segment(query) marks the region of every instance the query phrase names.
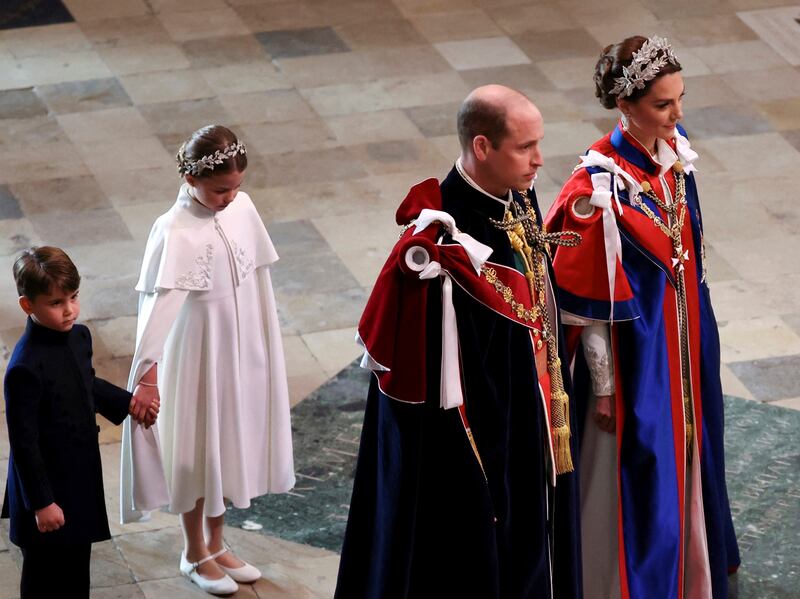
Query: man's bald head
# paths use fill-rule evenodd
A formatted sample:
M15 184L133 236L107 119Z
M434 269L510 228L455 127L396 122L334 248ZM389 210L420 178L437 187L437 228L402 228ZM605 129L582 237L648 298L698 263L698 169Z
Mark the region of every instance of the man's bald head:
M457 120L458 136L463 152L472 152L473 139L478 136L486 136L493 148L497 149L502 141L508 133L507 121L509 112L519 108L538 111L530 100L521 92L505 86L493 84L480 87L472 91L463 102L459 110Z

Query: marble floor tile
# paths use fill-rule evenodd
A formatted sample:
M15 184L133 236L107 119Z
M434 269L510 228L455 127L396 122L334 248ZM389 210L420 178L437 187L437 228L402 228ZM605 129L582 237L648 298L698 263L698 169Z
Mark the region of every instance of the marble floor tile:
M255 35L256 39L260 42L267 54L274 58L284 58L322 55L349 51L350 49L347 45L331 27L264 31Z
M800 96L794 98L783 100L775 100L758 104L758 108L763 112L776 130L795 130L800 128Z
M794 398L786 399L770 402L769 401L770 405L782 407L800 411L800 397L796 397Z
M327 23L336 28L362 24L365 28L371 26L378 16L389 22L404 19L404 15L396 6L393 0L340 0L336 2L328 2L324 0L304 0L314 8ZM387 43L383 45L390 46L394 44Z
M163 597L170 597L176 599L198 599L208 595L190 582L185 577L177 576L176 577L142 582L139 587L145 599L159 599ZM253 599L258 597L253 589L250 585L242 585L237 592L228 596L232 599Z
M9 55L4 56L0 54L0 91L5 90L11 90L29 87L32 85L28 74L17 61Z
M138 110L150 125L151 129L162 134L183 134L187 136L204 125L214 123L228 123L235 122L218 98L204 98L191 100L160 102L138 106Z
M721 360L728 364L749 360L757 360L789 355L800 354L800 337L793 331L777 316L772 316L729 321L719 327L721 346Z
M466 9L462 6L457 10L444 11L412 16L409 19L425 38L432 43L499 36L504 34L498 26L484 11L477 9Z
M323 116L332 116L397 108L407 108L452 102L462 102L470 90L456 72L444 73L445 74L382 79L368 83L343 84L300 89L301 93L318 113Z
M163 71L137 74L121 77L120 82L136 105L139 106L147 104L209 98L213 97L215 93L200 73L193 70L185 69L173 71Z
M206 39L190 40L181 44L181 48L193 67L201 69L219 67L240 63L253 63L265 58L263 47L252 34L226 37L215 37L212 44Z
M584 147L582 150L574 148L571 153L562 155L557 155L550 151L549 146L545 146L543 150L545 154L544 165L539 170L539 175L536 181L537 195L542 196L542 186L548 182L553 184L559 191L571 174L575 166L580 162L579 155L587 150L588 146ZM564 142L569 142L568 137ZM547 137L545 141L550 141Z
M17 199L7 185L0 185L0 220L13 219L18 219L24 216L21 210Z
M164 212L175 200L181 181L174 165L174 160L170 160L166 165L156 167L131 170L121 170L99 173L95 176L97 182L110 203L118 208L129 205L145 205L151 203L158 203L164 206Z
M264 61L255 63L241 63L205 69L199 71L214 91L220 95L236 94L283 89L288 89L292 87L280 71L270 64Z
M85 163L94 174L162 167L173 164L172 158L165 150L157 138L152 137L148 138L142 138L127 148L124 156L119 156L119 146L117 141L95 141L91 146L79 145L78 150L83 157Z
M25 71L27 79L32 85L41 85L99 79L111 77L112 73L95 51L82 51L50 55L34 56L18 59L19 68Z
M736 91L738 95L749 100L757 102L794 98L800 95L800 71L793 67L782 67L727 73L721 76L727 85Z
M249 34L250 30L240 16L231 8L225 6L214 10L194 10L189 12L175 13L162 13L157 16L173 39L177 41L223 37Z
M749 105L740 104L736 105L709 106L701 108L685 108L684 113L684 121L691 124L691 138L708 138L728 136L738 136L763 133L767 133L777 128L764 115L766 110L753 107Z
M278 59L277 64L289 81L299 88L357 82L367 82L386 77L407 77L446 73L452 70L446 60L430 45L420 45L345 52L323 55Z
M57 141L44 143L19 149L6 146L0 147L0 162L4 167L0 172L0 183L14 183L32 179L39 180L64 177L77 176L89 174L87 167L78 153L75 146L68 142Z
M286 364L291 406L294 406L325 382L329 377L300 335L288 335L283 337L283 347Z
M275 187L296 184L300 182L308 183L359 178L368 174L346 147L313 151L294 152L272 155L269 160L269 167L264 177L264 187Z
M29 220L25 218L19 219L6 219L0 220L0 256L16 255L22 250L33 245L42 245L42 240L34 230L33 226ZM5 284L11 285L10 281Z
M321 27L328 25L320 12L306 2L300 1L288 1L264 4L260 2L236 5L233 8L253 33L267 31Z
M715 15L694 17L690 19L682 18L678 15L668 20L660 22L661 34L671 40L687 46L708 46L713 44L732 43L758 39L757 34L734 14Z
M800 128L795 130L787 131L780 131L782 137L797 150L800 150Z
M544 32L532 32L521 34L512 38L516 43L531 59L536 64L549 60L575 58L591 56L595 63L599 52L598 44L588 33L585 29L573 29Z
M195 11L202 11L220 9L224 8L227 4L222 0L194 0L190 3L187 3L182 0L150 0L150 5L154 13L158 14L167 13L183 13Z
M535 64L520 64L518 65L483 68L460 71L460 76L469 87L474 88L489 84L500 84L522 91L535 99L537 93L543 91L552 91L556 88Z
M85 212L81 214L68 212L61 213L53 212L34 215L30 219L36 232L46 243L60 247L75 245L96 245L123 239L130 239L130 234L117 213L111 209L99 209Z
M19 58L34 56L84 51L91 49L91 43L76 23L71 22L55 25L28 27L0 31L0 41L14 57Z
M310 333L308 333L301 337L319 363L324 371L327 380L335 375L363 353L363 349L357 345L355 341L356 327L348 327L344 329Z
M437 150L435 146L425 139L408 139L406 140L397 140L390 144L380 142L354 145L348 147L351 153L364 167L370 175L377 175L417 170L421 168L430 168L434 171L448 169L451 163L449 157L445 158Z
M276 123L309 119L317 114L301 95L294 89L280 89L252 93L224 95L219 96L220 103L230 115L230 122L235 125L242 125L264 123Z
M776 234L766 238L757 238L746 240L722 241L715 242L715 246L720 253L737 271L743 278L752 278L768 275L777 276L792 274L795 269L791 261L781 260L774 260L775 256L795 255L795 252L800 251L800 241L796 237L783 234Z
M101 19L128 17L134 17L148 14L148 7L144 0L116 0L112 3L105 0L63 0L70 12L78 22Z
M717 44L699 47L693 49L699 58L716 73L726 73L746 71L758 71L768 68L785 67L787 64L785 60L761 40L747 41Z
M456 118L460 103L450 102L451 103L437 104L408 108L403 111L414 124L419 131L426 137L435 137L453 134L456 130Z
M367 300L367 296L363 288L359 287L340 290L334 293L316 291L300 293L276 290L276 297L283 332L289 334L302 334L333 329L338 329L355 326L360 318Z
M742 383L724 362L720 366L721 381L723 393L726 395L749 400L755 400L755 399L749 389Z
M131 105L131 99L120 84L118 80L114 78L84 80L37 86L36 90L38 94L47 105L50 111L56 114L63 114L98 110Z
M707 275L710 286L718 282L738 280L739 276L730 263L721 256L719 254L713 246L714 238L704 231L706 262Z
M557 4L543 3L526 3L501 6L487 10L488 14L497 25L508 35L518 35L530 32L542 32L564 30L568 30L574 27L574 22L568 12Z
M433 45L450 64L453 68L460 71L464 70L523 64L529 64L530 60L509 37L486 38L441 42Z
M18 119L0 119L0 149L10 146L27 147L58 142L68 143L69 139L53 115Z
M145 599L145 596L143 592L137 584L128 584L130 585L125 585L103 588L93 588L91 595L92 599Z
M0 554L0 578L5 582L0 588L0 599L17 599L19 596L19 582L21 573L20 569L13 559L11 555L7 550Z
M95 321L95 329L93 333L93 339L100 339L111 357L127 357L131 355L136 342L136 334L137 318L133 316L128 316L102 321Z
M685 88L686 92L683 102L684 110L698 109L713 106L731 104L737 104L745 102L741 88L737 85L731 85L726 79L727 75L708 74L707 75L684 77ZM689 122L684 119L686 123L690 126Z
M592 143L601 138L606 134L591 123L571 122L545 122L545 137L541 143L543 153L547 156L574 156L577 161L577 156L584 153Z
M162 44L172 42L168 33L159 20L151 15L140 15L138 16L114 17L82 21L78 23L85 36L92 42L97 49L130 45Z
M389 110L327 118L326 123L335 136L338 142L344 145L357 144L371 142L391 142L395 140L421 138L423 135L414 123L402 110Z
M139 275L135 275L110 281L106 280L98 280L84 286L85 294L82 301L81 318L85 320L106 319L137 315L138 299L137 295L133 290ZM115 241L126 238L120 234L114 235L113 221L111 229L103 241ZM92 239L82 238L72 243L88 244Z
M267 157L273 154L281 154L294 151L306 151L316 149L334 148L339 145L332 131L321 118L316 117L309 119L276 123L253 124L240 127L239 134L248 147L253 149L261 155Z
M752 29L779 54L785 58L789 63L795 66L800 66L800 43L797 38L796 31L797 20L800 16L800 11L794 2L790 2L793 6L769 8L764 10L757 10L736 13L738 17Z
M11 186L12 191L27 216L50 213L78 212L86 210L107 209L110 205L105 195L93 177L89 176L74 177L39 180L28 180L16 183Z
M756 135L742 136L734 136L700 140L693 144L696 150L701 156L707 153L721 164L732 179L736 180L751 179L753 172L758 172L762 177L779 176L791 171L800 159L800 155L779 133L765 133ZM748 149L747 153L739 152L744 146Z
M389 46L393 47L425 44L426 40L410 21L401 18L391 19L382 14L376 18L373 14L367 21L359 21L335 27L335 31L347 47L355 50Z
M122 554L111 540L93 544L90 566L90 573L91 583L94 588L111 587L134 583L133 577Z
M109 109L58 115L57 119L59 124L71 141L76 144L115 139L136 139L153 136L153 132L147 122L135 107L121 107Z
M166 70L177 70L187 68L191 65L178 44L155 44L151 43L143 45L128 45L99 49L98 53L117 76L139 73Z
M47 107L41 100L34 91L29 89L17 89L0 91L0 119L27 119L33 117L47 115L48 111Z
M771 402L777 400L796 397L800 396L800 380L797 376L797 372L800 367L800 356L796 355L786 356L744 361L728 364L731 370L747 387L757 400Z
M568 90L579 88L593 92L593 74L597 58L595 56L550 60L540 62L533 58L537 65L544 74L555 86L559 90ZM595 98L598 108L600 105Z
M707 0L703 2L694 2L691 0L679 0L668 3L659 2L659 0L643 0L642 4L650 10L660 19L664 20L674 18L678 15L682 15L688 18L706 17L709 16L731 14L735 10L731 3L726 0Z

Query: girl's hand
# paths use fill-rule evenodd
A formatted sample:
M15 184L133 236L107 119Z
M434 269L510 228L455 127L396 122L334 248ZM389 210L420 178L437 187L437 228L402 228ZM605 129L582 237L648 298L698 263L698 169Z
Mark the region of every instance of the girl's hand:
M64 514L60 507L55 502L43 508L35 511L35 517L37 525L39 531L43 533L57 530L63 526L65 522Z
M160 404L160 399L158 389L156 386L137 384L134 390L133 396L129 408L129 412L136 421L148 427L154 422L157 416Z
M604 431L613 434L615 430L614 396L605 395L607 396L596 396L596 402L595 411L593 415L593 419L599 428Z

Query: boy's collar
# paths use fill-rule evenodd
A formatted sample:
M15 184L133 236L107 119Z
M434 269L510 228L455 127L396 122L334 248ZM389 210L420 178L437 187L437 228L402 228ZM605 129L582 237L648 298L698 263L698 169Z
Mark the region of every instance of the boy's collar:
M25 330L28 335L35 339L48 341L66 343L72 330L66 331L60 331L52 329L38 323L30 316L28 316Z

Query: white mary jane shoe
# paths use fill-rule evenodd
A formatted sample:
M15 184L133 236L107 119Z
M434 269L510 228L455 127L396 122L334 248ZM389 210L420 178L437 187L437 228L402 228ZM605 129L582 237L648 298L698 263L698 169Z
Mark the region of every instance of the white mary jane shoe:
M244 564L244 565L237 568L229 568L222 565L217 562L217 565L229 576L236 582L248 584L253 583L260 579L262 575L259 569L239 558ZM218 556L230 549L226 546L223 550L214 555Z
M186 559L185 552L181 552L180 570L182 574L204 591L210 594L219 595L229 595L238 591L238 584L226 573L222 578L216 579L210 579L203 576L197 572L197 568L202 564L212 560L222 554L226 550L223 550L195 562L190 562Z

